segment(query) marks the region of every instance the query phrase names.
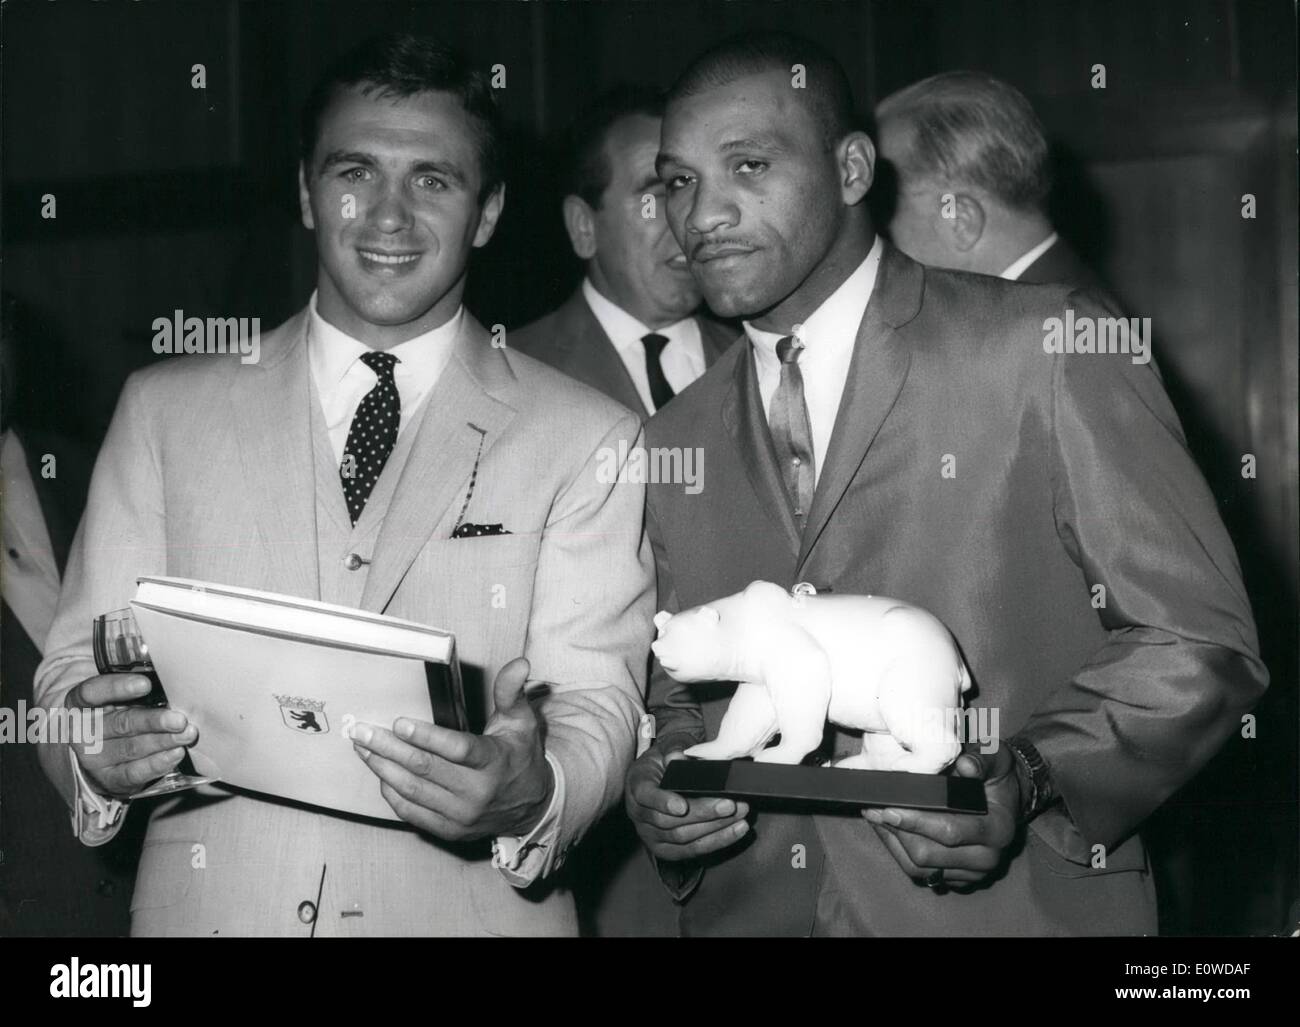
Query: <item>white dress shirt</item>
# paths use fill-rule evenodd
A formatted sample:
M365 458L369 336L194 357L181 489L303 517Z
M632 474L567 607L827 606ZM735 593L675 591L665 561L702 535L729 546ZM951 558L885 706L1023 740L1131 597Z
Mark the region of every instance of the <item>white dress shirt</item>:
M309 304L308 357L336 461L342 463L352 419L366 394L376 386L379 376L359 358L371 349L324 320L318 312L315 292ZM399 360L393 371L401 406L399 434L409 425L450 360L465 317L463 304L446 323L387 350ZM553 797L541 820L527 836L499 836L493 843L493 863L514 886L525 887L538 877L546 859L546 849L555 842L565 795L564 776L560 763L547 751L546 756L555 780Z
M50 538L22 445L13 431L5 431L0 442L0 471L4 489L0 497L0 585L4 599L33 643L42 653L54 617L59 591L59 573Z
M874 287L883 249L878 235L869 254L853 273L799 326L792 326L787 332L770 332L759 329L747 321L742 323L751 343L763 409L769 420L772 400L780 382L781 363L776 354L776 343L785 336L795 335L803 342L804 350L797 362L802 375L814 450L814 483L818 479L824 464L848 373L859 328Z
M371 349L324 320L317 311L317 298L314 292L309 305L308 351L309 361L336 461L341 464L352 420L362 400L378 383L378 375L359 358ZM399 434L411 423L423 400L432 390L452 356L464 319L464 309L462 305L446 323L387 350L399 360L393 370L401 406Z
M679 393L704 373L706 364L699 327L693 315L666 327L651 329L599 292L588 279L583 279L583 294L590 308L624 364L646 409L653 412L656 408L652 398L647 370L643 337L652 331L669 339L660 353L660 364L666 380L675 393Z
M1024 272L1058 240L1058 235L1054 230L1041 242L1029 250L1000 273L999 277L1008 280L1017 281Z

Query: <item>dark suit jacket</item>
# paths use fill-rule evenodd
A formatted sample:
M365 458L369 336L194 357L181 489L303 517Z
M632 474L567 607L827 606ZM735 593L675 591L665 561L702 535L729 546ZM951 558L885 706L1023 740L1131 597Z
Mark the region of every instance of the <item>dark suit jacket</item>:
M511 332L508 337L509 345L597 389L630 409L648 416L653 412L647 410L625 365L591 309L580 286L563 305L533 323ZM706 366L710 366L741 335L740 331L701 313L696 319L699 325Z
M756 579L897 597L931 610L953 631L976 681L972 702L998 711L1000 738L1023 734L1048 760L1063 803L1037 816L1002 878L972 894L935 893L907 879L862 817L759 812L751 838L709 865L680 913L684 933L805 934L813 930L886 935L1147 933L1155 930L1155 903L1138 826L1232 734L1267 684L1234 551L1156 374L1124 355L1050 355L1043 350L1043 320L1064 313L1105 315L1086 294L922 267L888 245L858 336L840 410L805 532L800 536L778 474L747 345L733 347L696 385L648 423L647 446L703 447L709 470L698 496L670 484L648 487L648 528L658 563L661 608L676 611L733 593ZM731 689L677 685L656 666L648 699L664 743L674 733L693 740L714 736ZM861 743L841 734L835 755L853 752ZM1105 607L1093 609L1094 585L1105 586Z
M0 936L125 936L129 928L129 899L141 839L134 823L109 845L89 849L74 838L65 807L39 765L34 745L6 744L0 750ZM78 447L67 440L18 429L60 574L85 501L90 467ZM16 711L20 700L33 709L32 682L42 654L6 603L0 610L0 692L3 706ZM48 480L41 475L41 457L48 452L57 456L57 474Z
M1018 281L1028 284L1057 284L1069 286L1073 289L1090 291L1118 310L1119 305L1104 282L1086 265L1071 246L1059 235L1057 241L1035 260L1021 275Z

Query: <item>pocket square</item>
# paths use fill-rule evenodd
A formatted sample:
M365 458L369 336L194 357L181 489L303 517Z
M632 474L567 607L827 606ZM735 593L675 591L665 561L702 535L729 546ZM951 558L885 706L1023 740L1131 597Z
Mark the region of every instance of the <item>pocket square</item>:
M451 536L454 539L513 534L500 523L486 524L462 523L456 527Z

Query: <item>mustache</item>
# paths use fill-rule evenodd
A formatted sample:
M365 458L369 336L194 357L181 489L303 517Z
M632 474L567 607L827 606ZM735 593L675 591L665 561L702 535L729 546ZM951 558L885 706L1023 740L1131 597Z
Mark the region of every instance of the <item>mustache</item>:
M701 240L693 244L689 250L689 256L692 262L703 262L726 255L751 252L759 248L755 243L740 236L722 239L711 239Z

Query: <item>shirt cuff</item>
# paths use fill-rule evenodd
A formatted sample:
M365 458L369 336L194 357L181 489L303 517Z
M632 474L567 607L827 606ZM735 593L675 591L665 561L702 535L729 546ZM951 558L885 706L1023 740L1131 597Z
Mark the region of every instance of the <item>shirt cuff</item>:
M72 823L74 835L85 845L93 847L105 844L116 836L122 825L128 802L101 795L86 779L75 752L69 746L68 751L74 785Z
M535 827L525 836L502 835L494 839L492 863L512 886L523 889L562 866L564 855L556 851L561 815L564 806L565 782L563 770L559 762L549 751L545 755L553 773L554 787L551 801L546 811Z

